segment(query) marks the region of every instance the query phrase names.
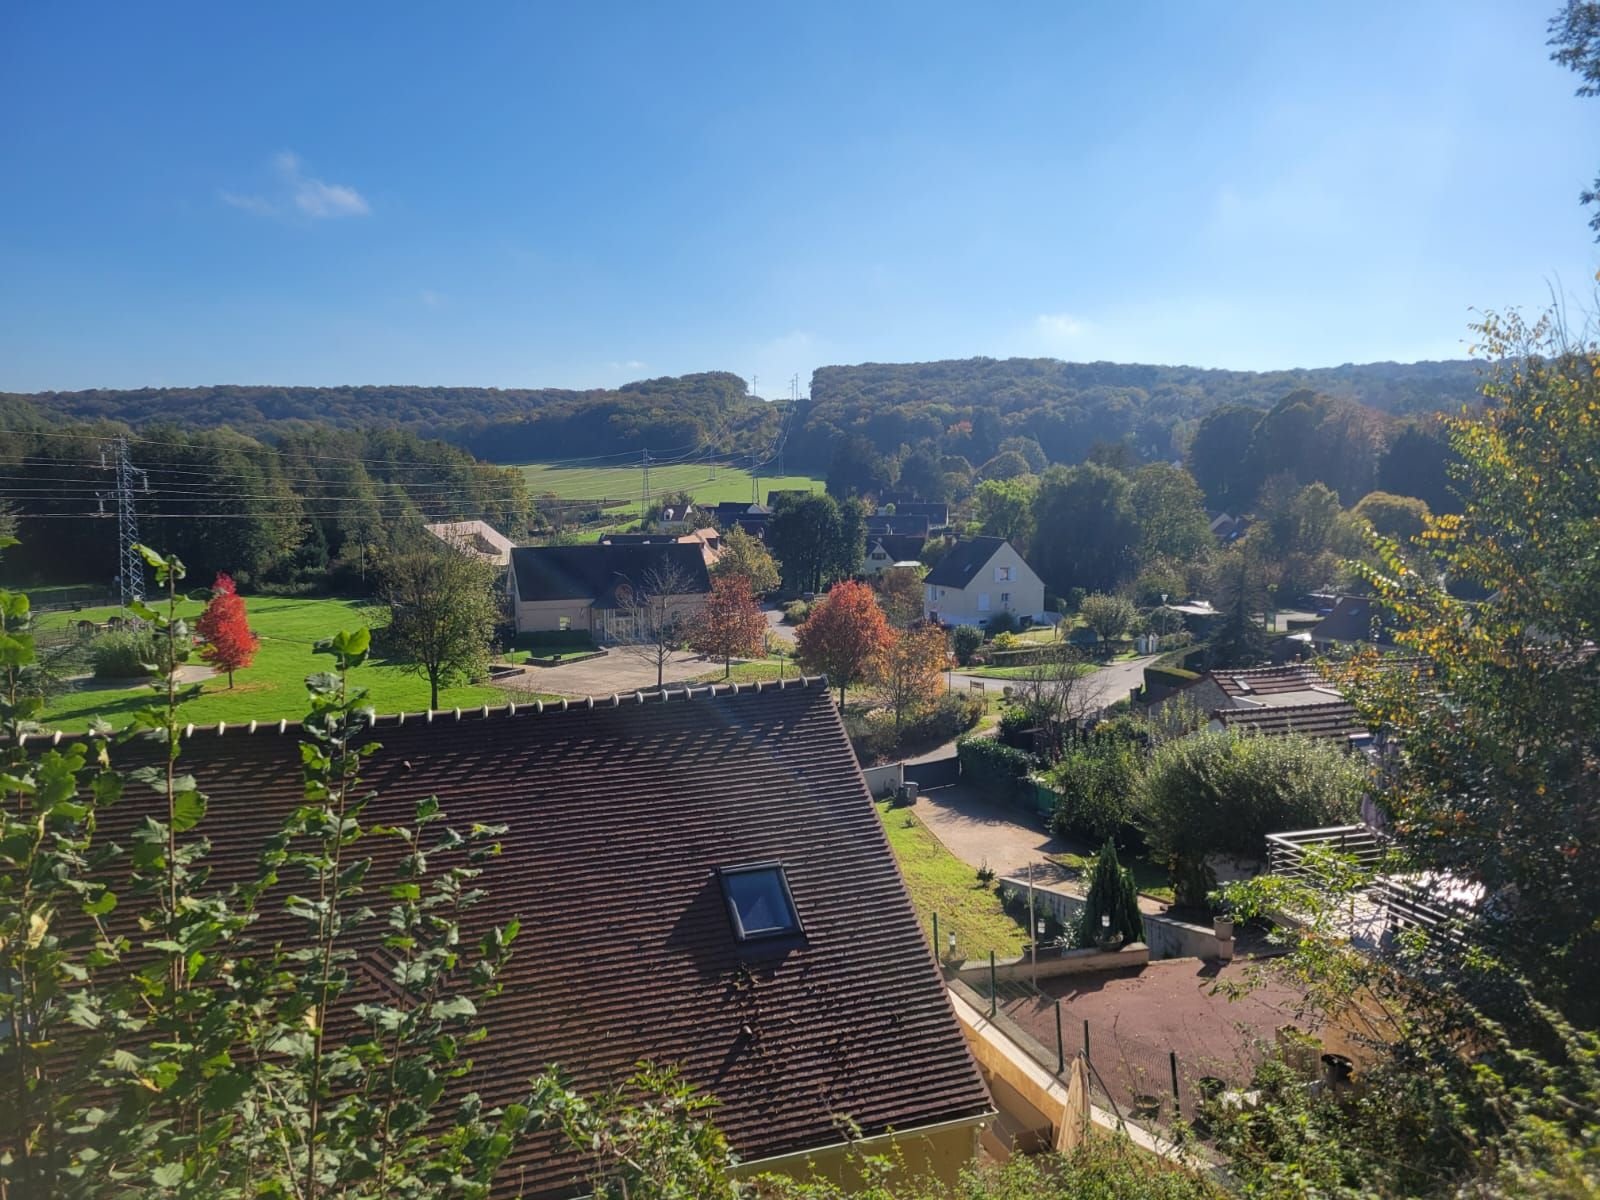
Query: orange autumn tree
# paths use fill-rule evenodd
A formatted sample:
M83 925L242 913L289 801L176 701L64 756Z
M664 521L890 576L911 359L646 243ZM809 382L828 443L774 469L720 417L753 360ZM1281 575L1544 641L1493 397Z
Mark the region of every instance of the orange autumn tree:
M937 626L924 624L901 632L874 665L873 679L894 715L896 731L900 730L904 716L914 714L936 701L941 691L940 675L949 662L950 652L945 632Z
M734 574L715 577L704 605L691 624L688 643L696 652L714 658L724 658L726 678L731 673L731 657L756 657L765 649L766 619L754 597L749 580L744 575Z
M795 657L804 670L827 675L830 681L838 686L842 708L846 688L871 677L881 656L887 652L894 640L894 635L871 587L857 581L846 581L835 585L812 609L804 624L799 627Z
M248 626L244 600L238 594L233 581L227 573L218 573L213 584L212 598L196 623L196 629L205 642L200 652L202 659L227 674L230 690L233 686L234 671L250 666L259 645L259 638Z

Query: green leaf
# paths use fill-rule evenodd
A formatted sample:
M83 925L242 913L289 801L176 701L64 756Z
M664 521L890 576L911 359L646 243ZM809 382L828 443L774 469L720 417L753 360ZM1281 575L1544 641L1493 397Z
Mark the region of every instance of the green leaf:
M173 798L172 826L175 833L183 833L195 827L205 815L206 803L202 794L195 790L179 791ZM192 777L184 777L193 785Z
M107 889L96 899L83 905L83 914L93 917L102 916L112 911L117 906L117 895Z
M181 1162L163 1164L155 1169L151 1174L152 1181L156 1186L164 1188L172 1188L178 1186L184 1179L184 1168Z

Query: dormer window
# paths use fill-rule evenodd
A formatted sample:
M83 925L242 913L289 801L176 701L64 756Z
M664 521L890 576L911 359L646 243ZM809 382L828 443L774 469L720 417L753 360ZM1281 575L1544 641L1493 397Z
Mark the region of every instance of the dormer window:
M719 874L731 922L737 941L746 942L802 933L801 927L783 867L780 863L762 863L721 869Z

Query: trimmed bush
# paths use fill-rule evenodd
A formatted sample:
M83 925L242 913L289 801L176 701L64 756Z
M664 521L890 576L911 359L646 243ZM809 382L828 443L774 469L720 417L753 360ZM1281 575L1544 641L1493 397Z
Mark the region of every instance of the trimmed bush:
M1033 735L1036 725L1035 719L1025 708L1011 707L1002 711L998 726L998 738L1003 743L1016 749L1029 750L1033 744Z
M962 625L956 626L952 634L952 644L958 663L963 666L970 665L974 654L983 646L983 631L975 626Z
M1021 800L1029 788L1027 777L1037 763L1033 755L1006 745L994 738L969 736L961 739L957 746L962 776L976 787L1006 800Z
M1013 631L1016 627L1015 619L1011 613L1006 611L1001 611L993 614L989 619L986 628L987 635L992 638Z
M1133 822L1134 813L1133 796L1143 769L1142 748L1135 741L1113 736L1092 737L1072 747L1050 773L1049 783L1059 796L1052 818L1052 830L1057 836L1080 839L1097 845L1112 838L1124 846L1135 846L1142 840Z
M587 630L559 630L535 631L516 635L513 644L515 648L524 649L561 648L592 648L593 644L591 635Z
M1336 744L1296 736L1264 738L1217 731L1166 742L1153 753L1136 792L1135 809L1152 851L1167 863L1180 906L1202 906L1213 883L1204 859L1210 854L1225 853L1251 858L1264 857L1266 833L1341 824L1354 819L1367 784L1365 765Z
M809 607L804 600L795 600L784 606L783 611L783 618L786 623L793 625L803 624L809 615Z
M159 644L155 636L147 632L120 631L107 633L96 638L89 649L94 678L106 680L139 679L149 677L165 657L165 647Z

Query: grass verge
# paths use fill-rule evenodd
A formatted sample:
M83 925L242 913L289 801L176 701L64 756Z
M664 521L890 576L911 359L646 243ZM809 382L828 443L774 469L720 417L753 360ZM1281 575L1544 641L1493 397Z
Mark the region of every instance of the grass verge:
M948 939L952 931L956 936L957 958L985 958L991 949L1001 958L1021 954L1026 932L1002 907L992 885L979 884L974 869L954 856L906 807L894 807L886 800L876 804L925 937L932 938L932 915L938 914L941 959L948 956Z

